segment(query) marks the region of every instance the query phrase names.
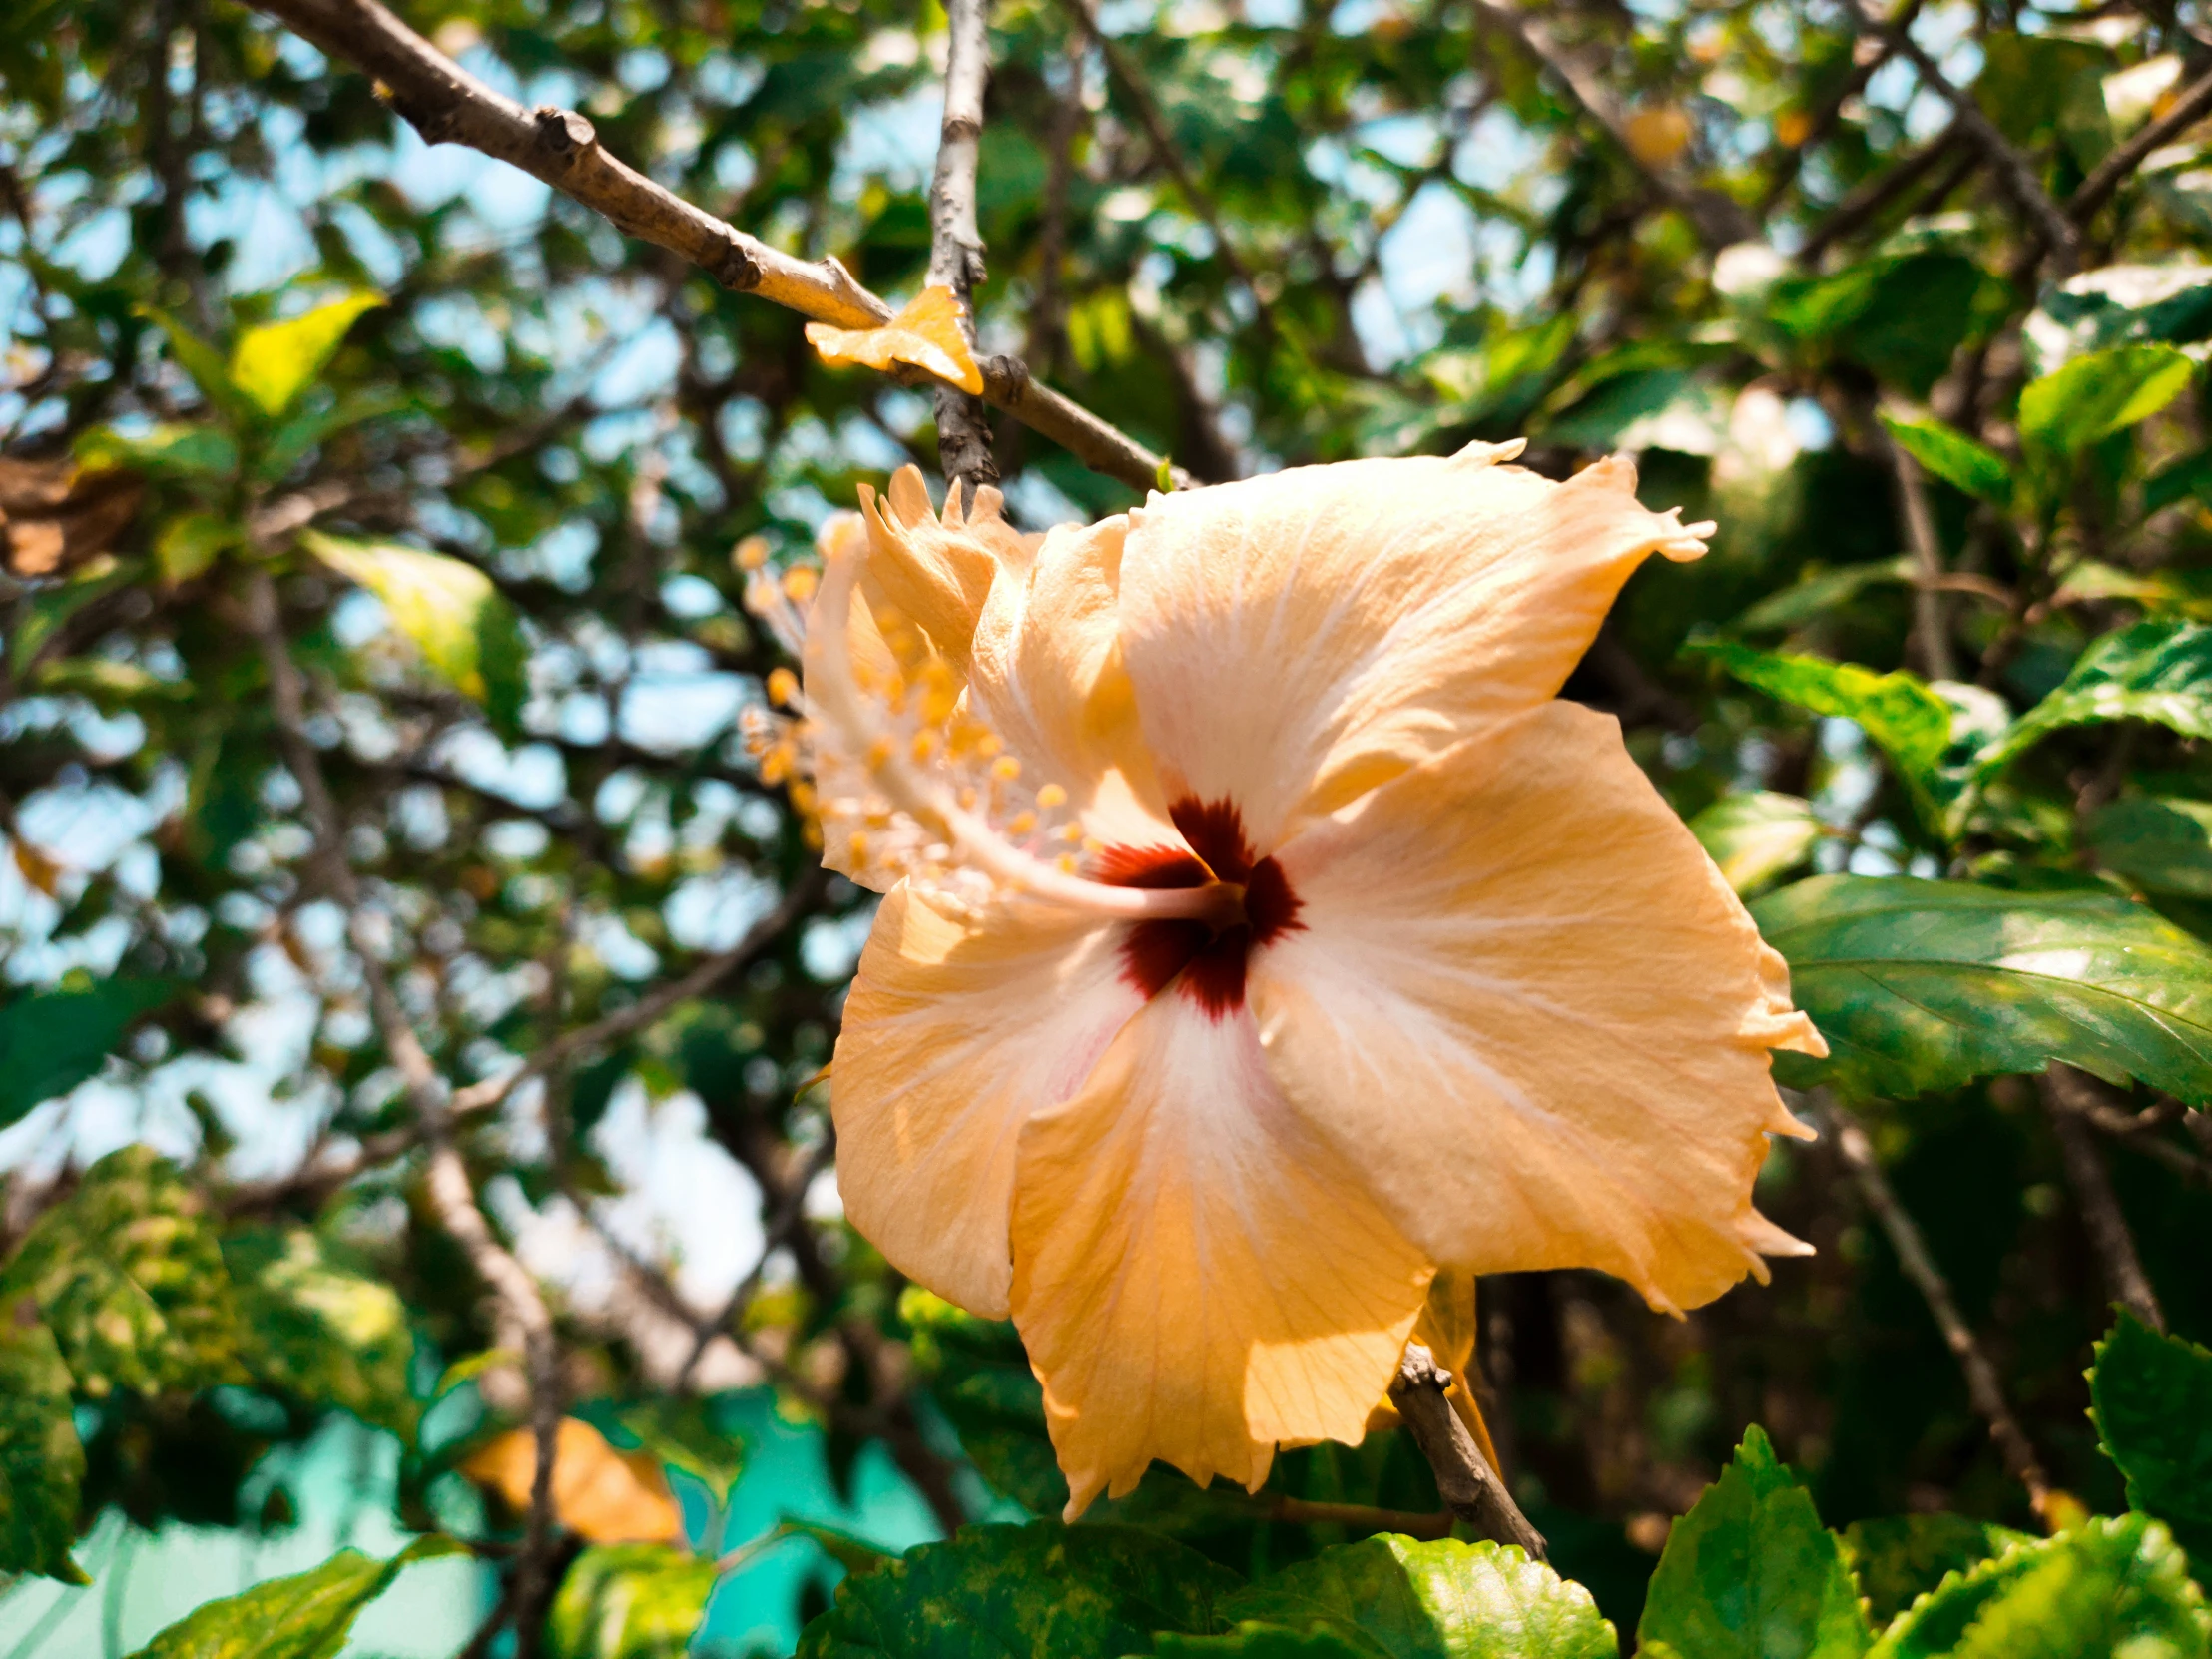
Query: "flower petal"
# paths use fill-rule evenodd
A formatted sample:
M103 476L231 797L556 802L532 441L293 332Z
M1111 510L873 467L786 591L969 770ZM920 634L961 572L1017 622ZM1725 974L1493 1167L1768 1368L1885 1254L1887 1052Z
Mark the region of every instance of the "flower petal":
M1049 1428L1070 1488L1070 1520L1104 1490L1120 1496L1159 1457L1203 1484L1219 1473L1257 1490L1281 1441L1359 1440L1424 1299L1429 1266L1276 1093L1249 1015L1216 1019L1189 997L1158 995L1117 1036L1081 1093L1023 1128L1015 1199L1013 1315L1044 1387Z
M1623 459L1600 462L1563 485L1503 464L1518 448L1474 445L1454 457L1360 461L1315 467L1153 499L1131 517L1121 576L1122 643L1144 725L1169 795L1237 802L1255 847L1267 852L1305 817L1325 815L1479 728L1553 697L1589 643L1622 583L1649 553L1693 558L1703 547L1669 515L1649 513L1634 498L1634 468Z
M1117 1030L1142 1003L1142 993L1124 978L1118 929L1041 906L1010 905L960 919L902 884L882 902L846 1003L831 1076L831 1110L838 1138L838 1181L847 1217L904 1274L979 1317L1005 1317L1011 1276L1008 1234L1018 1131L1029 1115L1074 1095Z
M1710 1301L1749 1271L1765 1276L1759 1253L1804 1253L1752 1208L1751 1188L1772 1134L1810 1134L1783 1107L1768 1074L1770 1048L1819 1046L1807 1017L1788 1008L1786 977L1717 869L1626 754L1613 719L1557 702L1498 726L1390 784L1277 851L1307 925L1255 953L1247 987L1284 1092L1436 1261L1480 1273L1594 1266L1631 1282L1654 1306L1673 1310Z
M894 474L882 498L863 485L859 494L870 540L862 574L862 593L878 617L901 616L919 626L935 650L965 676L972 637L987 596L1002 569L1025 575L1037 539L1022 536L1003 521L1001 492L988 487L978 490L971 510L963 513L959 485L952 486L941 517L932 507L919 469L908 465Z
M982 376L960 327L962 312L960 301L948 285L934 284L925 287L890 320L872 328L846 329L813 321L806 325L805 334L825 363L835 366L860 365L887 372L894 363L910 364L978 396L985 390Z

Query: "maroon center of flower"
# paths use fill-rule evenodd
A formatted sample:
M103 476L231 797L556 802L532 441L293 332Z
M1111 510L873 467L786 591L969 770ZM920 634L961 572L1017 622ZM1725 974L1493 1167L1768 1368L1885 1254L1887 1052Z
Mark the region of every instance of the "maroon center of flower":
M1254 859L1236 805L1228 799L1208 803L1187 796L1170 805L1170 817L1191 850L1157 843L1149 846L1110 845L1096 855L1092 877L1106 884L1156 889L1200 887L1216 882L1243 887L1242 899L1220 923L1194 919L1154 920L1134 923L1123 942L1123 977L1149 998L1174 984L1217 1021L1243 1006L1249 953L1281 934L1304 927L1297 918L1302 905L1273 857Z

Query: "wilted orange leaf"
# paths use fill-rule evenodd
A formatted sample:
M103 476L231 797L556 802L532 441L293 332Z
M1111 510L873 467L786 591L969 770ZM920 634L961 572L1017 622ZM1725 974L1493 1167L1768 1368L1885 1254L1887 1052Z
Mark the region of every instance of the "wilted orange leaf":
M681 1515L657 1460L644 1453L620 1452L589 1424L575 1418L563 1418L557 1439L553 1480L554 1509L561 1525L593 1544L681 1541ZM537 1443L531 1430L509 1431L473 1454L462 1465L463 1474L497 1491L517 1511L528 1509L534 1482Z
M821 323L808 323L805 334L827 364L860 365L886 371L894 361L917 366L976 395L984 391L983 379L960 328L961 304L948 286L929 285L888 322L870 329L843 329Z

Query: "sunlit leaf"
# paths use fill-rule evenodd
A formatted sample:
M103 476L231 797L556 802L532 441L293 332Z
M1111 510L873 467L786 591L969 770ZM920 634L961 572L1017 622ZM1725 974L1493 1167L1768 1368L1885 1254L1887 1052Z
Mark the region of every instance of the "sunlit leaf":
M1614 1659L1618 1638L1587 1592L1513 1546L1446 1539L1425 1543L1398 1536L1380 1536L1325 1551L1222 1598L1215 1614L1234 1630L1217 1636L1164 1636L1156 1646L1163 1659L1260 1659L1264 1655L1347 1654L1353 1659Z
M1854 1523L1842 1533L1846 1557L1877 1626L1885 1625L1922 1595L1934 1590L1952 1572L1962 1572L2020 1542L2032 1541L2030 1536L1996 1524L1956 1514L1933 1513L1879 1518Z
M458 559L402 545L349 541L309 531L300 540L321 561L375 593L384 604L395 627L416 646L432 671L465 695L485 705L497 730L515 731L526 692L525 653L516 613L483 572Z
M79 461L88 468L124 468L187 479L223 479L236 472L239 461L238 445L228 432L207 424L160 423L142 431L127 432L108 427L94 427L78 439L74 450Z
M2019 428L2022 438L2063 454L2071 454L2156 413L2182 391L2196 370L2193 361L2177 348L2158 344L2137 344L2075 356L2054 373L2030 382L2020 393Z
M578 1418L565 1417L556 1438L552 1491L554 1510L562 1526L593 1543L672 1542L682 1538L682 1518L657 1458L649 1452L623 1452L612 1446L596 1428ZM526 1513L532 1501L538 1446L533 1431L518 1429L505 1433L472 1454L461 1466L463 1473L497 1491L513 1510Z
M586 1549L566 1573L550 1613L548 1629L552 1650L566 1659L680 1659L688 1652L718 1578L717 1563L662 1544L626 1543Z
M1837 1537L1823 1528L1810 1497L1779 1462L1763 1430L1753 1425L1720 1478L1672 1528L1651 1585L1638 1633L1640 1643L1664 1642L1687 1659L1856 1659L1872 1640Z
M977 395L983 391L983 378L961 331L962 305L948 286L934 284L926 287L889 321L873 328L847 329L817 322L808 323L804 332L824 362L832 365L860 365L886 372L894 363L910 364Z
M1752 904L1762 934L1790 962L1792 994L1817 1024L1833 1051L1826 1061L1778 1055L1777 1075L1802 1086L1829 1080L1857 1095L1900 1097L1955 1088L1981 1075L2038 1072L2057 1058L2114 1081L2134 1077L2193 1102L2212 1100L2212 949L2137 902L2098 890L2010 891L1964 882L1835 876L1798 882Z
M1239 1585L1236 1577L1194 1550L1156 1534L1120 1526L1039 1524L970 1526L948 1542L920 1546L883 1570L842 1582L831 1609L809 1625L800 1642L799 1659L969 1659L978 1653L1116 1655L1146 1652L1156 1631L1202 1634L1215 1628L1219 1604Z
M2163 1520L2196 1562L2199 1576L2212 1570L2212 1353L2190 1341L2152 1331L2131 1312L2123 1311L2109 1335L2098 1346L2090 1380L2092 1411L2104 1450L2126 1477L2129 1506Z
M1894 1623L1873 1651L1873 1659L2203 1659L2208 1647L2202 1594L2187 1576L2187 1560L2164 1526L2142 1514L2095 1520L2049 1539L2022 1543L1946 1582Z
M2193 738L2212 737L2212 626L2152 619L2097 640L2076 662L2063 683L2023 716L1981 759L1979 770L1985 777L1993 774L2054 730L2126 719L2149 721Z
M40 1217L0 1279L0 1308L29 1299L50 1326L79 1390L96 1398L118 1389L148 1394L241 1380L235 1301L216 1238L205 1222L201 1198L151 1148L131 1145L96 1162L72 1197Z
M1699 812L1688 825L1734 889L1740 893L1756 890L1808 859L1824 829L1807 800L1767 791L1726 796Z
M389 1285L333 1265L313 1232L297 1227L284 1232L256 1228L224 1240L224 1255L237 1287L246 1368L263 1385L314 1405L342 1408L367 1422L409 1436L418 1413L407 1384L414 1346L404 1305Z
M0 1573L34 1572L79 1585L88 1580L71 1558L86 1460L74 1423L70 1376L50 1331L26 1299L0 1304Z
M409 1564L458 1552L462 1546L444 1536L421 1537L387 1561L378 1561L348 1547L309 1571L267 1581L236 1595L207 1603L154 1638L132 1659L334 1659L344 1646L354 1620Z
M0 1128L14 1122L45 1101L63 1095L97 1074L133 1024L174 997L179 987L167 980L110 978L83 989L14 992L0 1008Z
M165 582L176 586L206 572L223 552L243 541L243 530L233 521L211 513L187 512L170 519L155 538L155 557Z
M2014 489L2010 468L1999 456L1965 434L1938 420L1904 421L1885 413L1880 418L1894 440L1927 471L1970 495L2000 506L2008 505Z
M377 294L358 291L287 320L253 327L242 333L234 347L228 369L229 380L269 418L280 417L322 371L359 315L386 302Z
M2146 890L2195 898L2212 898L2212 804L2183 799L2126 797L2101 807L2086 823L2086 835L2099 863Z

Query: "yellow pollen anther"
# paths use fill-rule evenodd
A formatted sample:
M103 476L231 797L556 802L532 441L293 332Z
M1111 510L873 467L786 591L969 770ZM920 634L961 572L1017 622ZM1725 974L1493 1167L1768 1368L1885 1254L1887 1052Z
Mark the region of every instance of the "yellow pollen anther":
M850 861L856 866L864 864L868 850L868 837L864 831L855 830L849 835L848 848Z
M1062 854L1055 860L1057 868L1066 873L1074 873L1077 868L1077 860L1073 854Z
M1035 796L1037 807L1041 810L1050 811L1065 805L1068 798L1065 789L1055 783L1047 783L1037 790Z
M770 672L766 684L767 696L772 704L784 707L797 707L801 685L796 675L789 668L779 667Z
M733 565L741 571L752 572L760 570L766 565L770 552L770 546L765 537L756 534L742 538L731 554Z
M1071 824L1060 827L1054 831L1058 838L1069 843L1079 842L1084 838L1084 832L1080 825Z
M870 744L866 752L865 763L870 771L881 771L889 762L894 752L890 739L879 737Z
M916 764L926 764L936 752L938 745L938 735L933 731L925 729L915 733L910 746L911 757Z
M1033 831L1037 825L1036 814L1026 811L1016 815L1007 825L1008 833L1015 836L1025 836Z
M993 761L991 772L995 779L1006 782L1012 782L1020 777L1022 769L1019 760L1012 756L1001 755Z
M813 598L819 585L819 572L810 566L794 566L785 572L783 578L783 591L794 603L804 604Z

